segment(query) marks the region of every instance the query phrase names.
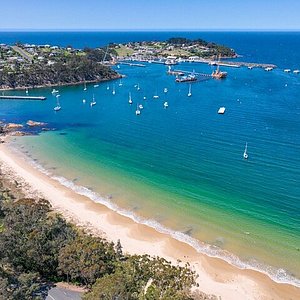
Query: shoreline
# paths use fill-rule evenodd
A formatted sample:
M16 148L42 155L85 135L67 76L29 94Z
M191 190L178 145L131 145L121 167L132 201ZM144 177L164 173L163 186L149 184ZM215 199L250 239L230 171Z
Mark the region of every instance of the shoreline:
M53 87L57 87L72 86L81 85L85 83L88 84L95 83L99 83L111 81L119 79L124 77L124 75L118 73L118 74L116 77L107 79L96 80L83 81L71 83L55 84L50 84L40 85L32 87L28 87L24 86L13 88L0 88L0 92L9 91L22 91L27 89L30 90L44 88Z
M153 256L160 256L175 263L178 259L184 262L189 262L191 266L199 276L197 280L200 290L208 294L214 294L225 299L297 299L300 294L300 289L289 284L277 283L266 275L258 271L246 269L240 269L219 258L210 257L197 251L189 245L179 241L164 233L160 233L147 225L140 224L129 218L121 215L101 204L94 202L87 197L78 194L33 167L23 158L18 157L3 143L0 150L2 169L15 178L20 178L28 191L37 191L39 195L43 195L51 204L54 210L60 212L63 216L77 225L88 229L93 233L104 237L115 242L120 238L124 251L133 254L149 254Z

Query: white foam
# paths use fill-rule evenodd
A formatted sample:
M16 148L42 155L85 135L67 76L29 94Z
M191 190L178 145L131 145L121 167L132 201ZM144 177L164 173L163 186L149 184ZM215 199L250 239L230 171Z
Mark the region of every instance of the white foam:
M123 216L130 218L137 223L146 225L161 233L166 234L177 240L185 243L193 247L197 251L211 257L217 257L241 269L249 269L261 272L269 276L274 281L278 283L284 283L293 285L300 288L300 280L292 276L285 270L265 265L255 260L249 262L245 262L235 255L214 245L206 244L182 232L173 230L166 227L155 220L151 219L145 219L140 217L133 212L119 207L111 201L110 197L103 197L97 193L83 186L77 185L73 182L63 177L54 175L36 162L29 158L32 166L44 174L80 195L86 196L93 201L101 204Z

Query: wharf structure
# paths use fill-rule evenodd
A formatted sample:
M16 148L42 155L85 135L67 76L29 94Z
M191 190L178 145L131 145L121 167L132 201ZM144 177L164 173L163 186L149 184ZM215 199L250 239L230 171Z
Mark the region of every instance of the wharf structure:
M7 99L14 100L46 100L46 97L42 96L24 96L8 95L6 96L0 95L0 101L1 99L4 100L9 100Z

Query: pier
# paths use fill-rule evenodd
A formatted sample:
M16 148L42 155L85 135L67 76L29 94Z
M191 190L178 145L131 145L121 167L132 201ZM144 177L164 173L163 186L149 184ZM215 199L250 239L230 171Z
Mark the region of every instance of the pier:
M121 61L119 61L118 64L126 65L138 67L146 67L146 65L138 63L133 63Z
M178 73L185 74L183 73L193 74L199 76L208 77L212 77L212 75L211 74L203 73L194 72L190 71L180 70L173 70L174 74L175 73L174 75L176 75L176 73Z
M46 100L46 97L42 96L22 96L10 95L6 96L0 95L0 101L1 99L4 100L10 99L13 100Z
M239 62L233 62L227 61L229 62L216 62L216 65L222 66L235 67L243 67L258 68L262 68L264 69L269 68L273 68L271 69L277 68L277 66L273 64L257 63Z
M202 63L211 65L215 66L220 65L218 66L232 67L237 68L241 67L260 68L266 69L267 68L273 68L271 69L277 68L277 66L273 64L263 63L242 62L234 61L218 61L202 59L197 59L199 60L186 60L187 62Z

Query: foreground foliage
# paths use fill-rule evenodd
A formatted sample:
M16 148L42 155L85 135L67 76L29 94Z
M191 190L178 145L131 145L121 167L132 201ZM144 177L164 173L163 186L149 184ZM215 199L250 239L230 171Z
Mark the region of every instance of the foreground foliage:
M69 224L59 215L53 213L48 202L44 200L24 199L14 200L8 191L2 188L0 196L0 222L2 226L0 233L0 299L44 299L47 292L46 282L53 282L63 280L85 286L90 290L83 296L85 300L96 299L154 299L173 299L177 300L190 299L197 299L190 295L190 290L195 284L195 274L190 270L188 265L184 266L174 266L163 258L137 255L131 256L122 254L122 247L119 241L116 245L98 237L94 237L79 230Z

